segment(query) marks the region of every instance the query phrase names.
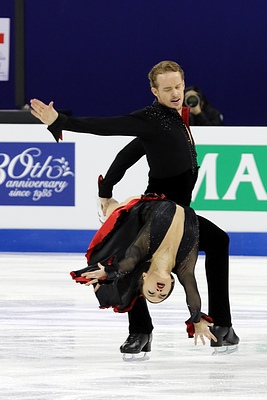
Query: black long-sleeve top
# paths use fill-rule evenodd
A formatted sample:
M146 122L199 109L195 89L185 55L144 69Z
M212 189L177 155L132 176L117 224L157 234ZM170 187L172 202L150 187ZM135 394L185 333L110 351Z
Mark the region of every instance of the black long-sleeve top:
M127 115L107 118L97 117L78 118L70 117L60 114L56 121L48 128L58 142L63 130L94 134L104 136L120 135L123 136L135 136L137 139L131 142L126 152L129 166L134 164L139 158L146 154L149 167L149 179L152 183L157 182L157 190L153 190L153 186L151 187L152 191L159 194L163 193L174 201L179 202L185 205L189 205L191 199L191 195L197 176L197 164L195 147L194 142L182 118L176 110L165 106L155 101L152 105ZM171 194L172 190L179 192L183 192L184 199L174 198L176 196ZM158 184L158 180L163 183L162 189ZM184 186L184 180L186 180L188 188ZM181 191L176 188L181 185ZM100 197L112 197L102 195ZM182 184L179 182L182 178Z

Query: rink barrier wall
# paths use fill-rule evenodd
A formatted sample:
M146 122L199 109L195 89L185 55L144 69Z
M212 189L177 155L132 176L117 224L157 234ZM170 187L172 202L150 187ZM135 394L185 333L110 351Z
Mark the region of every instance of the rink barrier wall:
M70 253L85 253L91 240L96 232L96 230L22 230L4 229L0 231L0 252L47 252ZM267 256L267 233L244 232L240 233L234 232L228 232L230 239L230 255L235 256Z
M99 174L104 174L120 149L133 138L127 137L101 137L94 135L77 134L70 132L63 132L63 142L56 143L44 124L0 124L0 252L85 252L92 237L100 225L97 214L97 183ZM197 214L207 218L228 233L231 239L230 255L267 256L267 172L266 165L267 143L267 127L192 127L192 133L195 140L200 168L199 175L193 194L191 206L196 210ZM147 185L148 166L144 156L139 162L129 169L120 183L114 188L114 197L119 201L123 201L130 196L142 194Z

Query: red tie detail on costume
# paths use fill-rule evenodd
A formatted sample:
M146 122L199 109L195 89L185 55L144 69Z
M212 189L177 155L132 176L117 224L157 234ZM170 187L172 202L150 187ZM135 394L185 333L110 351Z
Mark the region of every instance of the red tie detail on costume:
M189 120L190 112L190 108L186 107L183 106L182 109L182 118L184 122L188 129L190 129L189 126Z

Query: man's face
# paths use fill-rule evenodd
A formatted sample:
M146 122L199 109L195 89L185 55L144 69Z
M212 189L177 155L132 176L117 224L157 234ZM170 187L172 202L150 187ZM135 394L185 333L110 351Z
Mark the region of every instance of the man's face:
M166 72L157 76L157 88L153 87L151 89L152 93L156 96L159 102L160 103L168 107L176 109L181 115L182 110L182 106L184 98L184 91L185 85L184 81L181 76L180 72L169 71L171 72Z

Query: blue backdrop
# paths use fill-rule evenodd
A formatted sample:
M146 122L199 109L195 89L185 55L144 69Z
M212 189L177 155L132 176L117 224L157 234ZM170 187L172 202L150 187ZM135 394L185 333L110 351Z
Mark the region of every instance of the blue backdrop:
M224 115L226 125L267 125L265 79L267 60L266 46L267 38L267 0L226 0L222 1L208 0L97 0L25 0L26 70L26 101L33 97L37 97L47 101L54 100L56 109L69 109L76 115L115 115L129 112L151 103L152 99L146 74L154 64L164 59L172 59L180 63L186 72L186 85L196 84L201 87L209 99ZM11 51L10 82L0 82L0 109L15 109L14 94L14 8L12 0L1 2L0 17L12 17L11 32Z

